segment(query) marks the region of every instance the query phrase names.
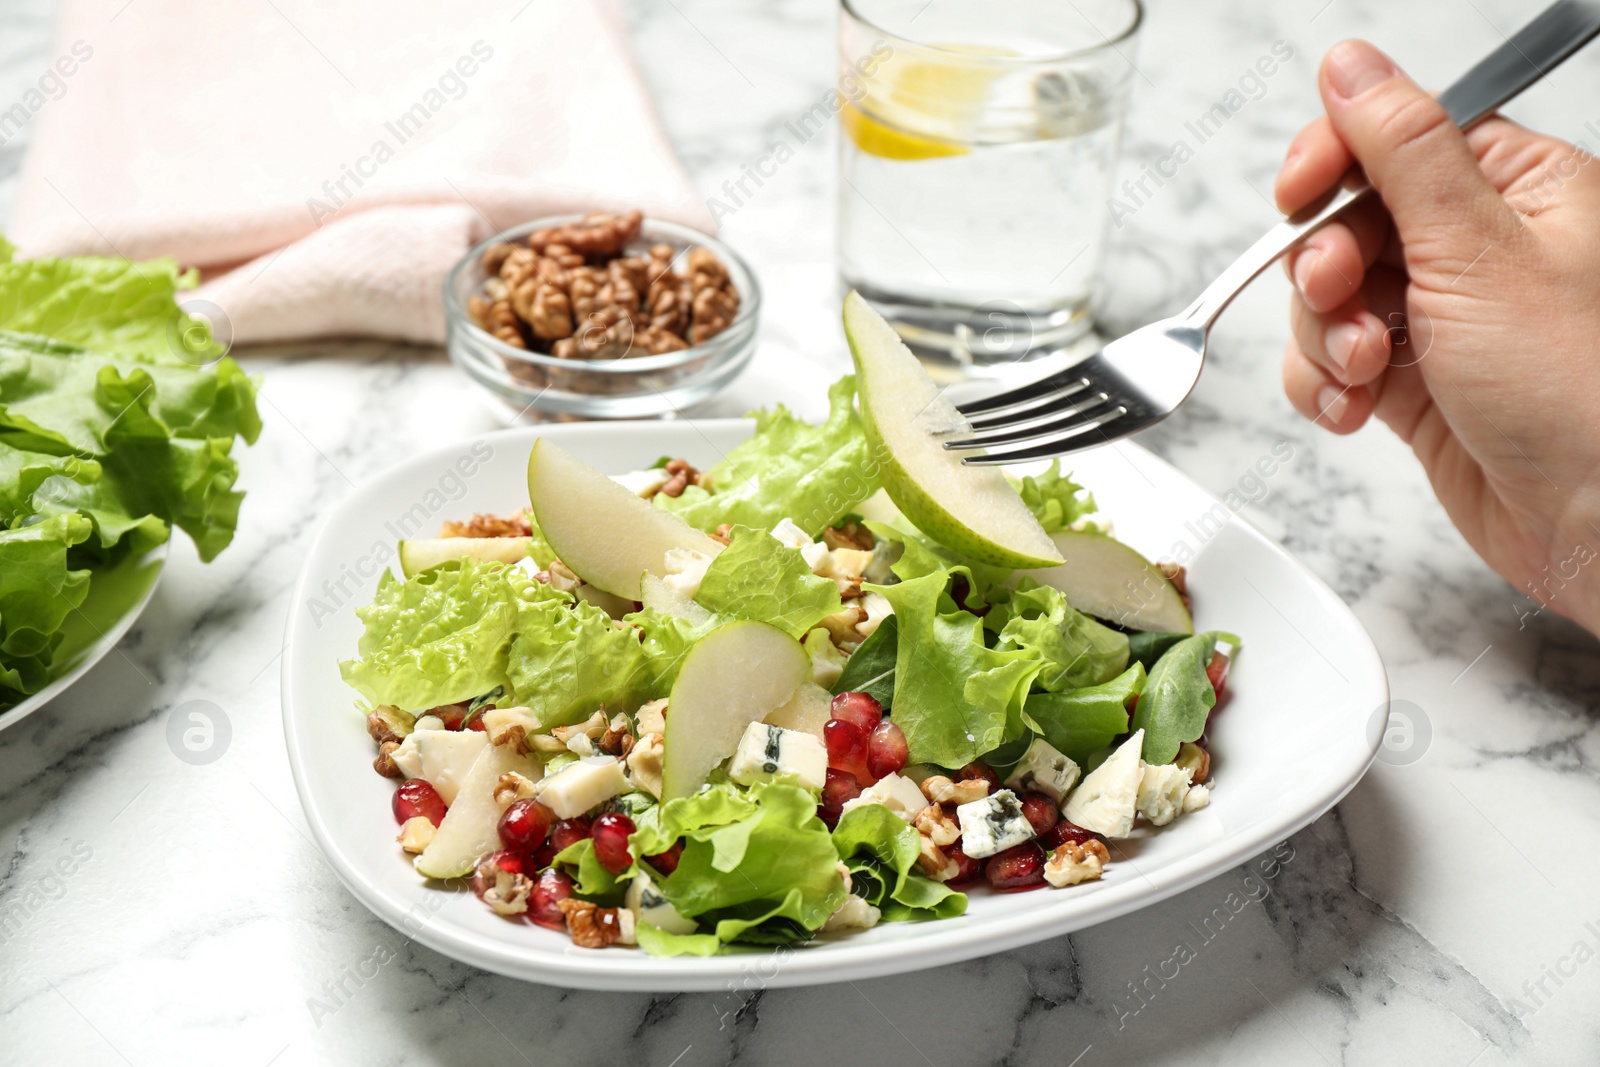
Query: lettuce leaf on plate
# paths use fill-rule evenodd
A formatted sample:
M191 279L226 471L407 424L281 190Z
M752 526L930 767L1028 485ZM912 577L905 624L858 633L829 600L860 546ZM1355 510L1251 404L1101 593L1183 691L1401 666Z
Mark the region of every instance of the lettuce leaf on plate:
M923 875L913 869L920 854L920 834L883 805L869 804L854 808L842 816L832 835L839 858L851 870L853 892L880 909L885 921L905 921L952 917L966 912L967 896Z
M714 613L729 618L750 619L768 623L798 638L826 617L843 609L835 581L815 575L798 550L783 544L764 531L738 525L731 531L731 544L714 558L699 586L695 601Z
M522 615L523 605L537 597L536 583L520 569L468 558L447 563L402 581L385 570L372 603L356 611L366 628L358 645L358 658L340 663L342 677L372 704L394 704L413 711L470 699L500 686L513 687L507 673L507 652Z
M985 625L998 631L997 650L1027 650L1035 652L1044 663L1035 681L1039 687L1051 693L1109 682L1126 668L1129 657L1128 637L1073 609L1060 591L1025 578L1017 588L985 618Z
M712 491L692 486L676 499L657 494L654 502L709 533L725 522L769 531L787 516L812 537L877 491L879 484L858 416L854 410L855 378L847 375L829 387L830 415L821 425L808 424L780 405L754 414L757 424L754 436L733 449L709 471Z
M663 851L681 837L685 845L676 870L656 886L682 915L696 919L721 942L788 943L819 929L844 900L845 888L836 868L837 854L827 827L816 817L816 801L810 793L793 785L773 783L742 791L728 784L715 785L692 796L671 800L643 814L630 842L636 855L648 855ZM662 936L658 947L689 951ZM690 942L693 950L706 950L708 942ZM651 950L652 940L642 938L640 943Z
M89 571L71 569L68 550L91 535L91 524L79 515L61 514L15 529L0 530L0 707L39 690L49 681L51 656L61 639L60 629L68 614L80 606L88 592Z
M1111 744L1115 738L1130 731L1128 703L1143 692L1146 684L1146 673L1142 664L1137 661L1119 676L1099 685L1060 692L1033 693L1026 700L1025 713L1033 730L1058 750L1082 764L1089 755Z
M1022 730L1022 703L1043 662L1033 649L989 649L984 642L982 620L957 606L946 590L951 575L938 571L890 586L864 586L888 598L897 619L896 659L893 718L907 737L910 763L931 763L950 768L963 766Z
M1018 486L1019 495L1039 520L1047 533L1055 533L1067 529L1079 519L1094 513L1097 509L1093 496L1060 471L1060 460L1055 459L1047 470L1038 475L1025 476Z
M520 589L515 634L508 649L506 670L518 701L532 710L543 728L565 725L584 720L598 708L632 711L652 696L658 679L636 629L617 626L604 610L522 575L528 586Z
M1152 668L1130 725L1131 730L1145 729L1142 757L1150 764L1172 763L1182 742L1196 740L1203 732L1216 698L1206 671L1219 639L1237 647L1240 641L1233 635L1217 631L1208 631L1185 638L1163 653Z

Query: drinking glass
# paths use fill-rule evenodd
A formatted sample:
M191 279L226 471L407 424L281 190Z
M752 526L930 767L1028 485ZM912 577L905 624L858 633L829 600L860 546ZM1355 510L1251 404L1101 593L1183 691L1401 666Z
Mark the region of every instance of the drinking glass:
M1017 362L1062 351L1089 330L1091 298L1101 262L1112 184L1142 12L1139 0L842 0L839 40L839 159L837 257L843 287L860 290L940 377L997 376Z

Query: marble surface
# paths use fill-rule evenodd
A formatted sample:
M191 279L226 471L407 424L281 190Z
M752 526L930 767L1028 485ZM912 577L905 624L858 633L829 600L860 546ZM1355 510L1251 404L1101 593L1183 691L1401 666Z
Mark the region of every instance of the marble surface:
M242 354L264 378L262 442L243 456L244 526L233 548L208 567L181 544L151 608L120 649L50 707L0 735L0 1064L633 1063L675 1067L729 1063L1128 1064L1562 1064L1600 1061L1600 909L1591 887L1600 882L1600 663L1594 638L1529 604L1479 563L1444 518L1409 453L1381 428L1341 441L1308 430L1277 392L1285 287L1276 273L1258 282L1222 320L1198 395L1143 441L1218 494L1235 487L1255 498L1242 515L1299 554L1352 604L1384 652L1394 691L1417 727L1413 747L1387 754L1338 808L1286 843L1268 889L1170 981L1151 976L1270 854L1150 910L1023 950L929 973L806 989L653 996L581 993L503 980L406 943L343 890L307 834L284 758L276 670L289 591L316 519L334 500L404 455L488 428L493 420L438 352L369 343ZM1353 0L1155 0L1141 47L1122 176L1134 178L1280 39L1296 52L1255 99L1113 234L1100 317L1112 332L1177 307L1274 217L1266 196L1287 138L1313 114L1315 58L1344 35L1374 38L1428 83L1443 84L1537 6L1501 0L1437 0L1425 5ZM639 57L685 163L708 196L828 89L834 7L824 0L739 5L729 0L629 3ZM832 148L818 138L725 223L725 237L751 257L770 295L758 360L706 414L733 413L781 395L805 410L820 406L820 384L844 368L831 269ZM48 0L0 4L0 110L19 97L52 57ZM1585 55L1509 110L1524 121L1578 139L1600 93L1600 59ZM171 712L193 699L214 703L232 728L222 758L198 767L177 760L166 739ZM1287 439L1296 456L1261 489L1245 480L1255 459ZM27 138L27 128L0 146L0 218Z

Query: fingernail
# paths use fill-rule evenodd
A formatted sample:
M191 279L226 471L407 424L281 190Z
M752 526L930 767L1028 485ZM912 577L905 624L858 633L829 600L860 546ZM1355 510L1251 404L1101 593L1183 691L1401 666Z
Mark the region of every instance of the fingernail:
M1365 41L1352 40L1340 43L1328 53L1325 62L1329 84L1335 94L1347 100L1356 97L1399 73L1390 59Z
M1309 277L1313 264L1313 258L1309 253L1311 246L1309 245L1296 255L1293 265L1293 283L1303 298L1306 294L1309 281Z
M1342 419L1348 406L1347 389L1332 385L1326 385L1318 393L1316 399L1319 413L1317 418L1331 424L1338 424Z
M1331 361L1342 371L1346 371L1357 347L1364 335L1364 331L1360 325L1353 323L1340 323L1329 327L1325 334L1325 347Z

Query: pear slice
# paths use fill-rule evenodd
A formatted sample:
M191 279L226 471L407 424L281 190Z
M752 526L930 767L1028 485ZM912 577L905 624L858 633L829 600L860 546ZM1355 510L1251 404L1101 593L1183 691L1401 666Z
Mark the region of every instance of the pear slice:
M492 537L488 538L448 537L444 538L403 540L399 542L399 559L404 577L409 578L441 564L468 557L490 562L515 563L527 556L531 537Z
M529 459L528 478L531 503L538 525L558 558L586 582L627 601L639 601L641 574L666 575L665 554L673 548L691 550L712 558L723 546L667 511L658 508L543 438L536 442Z
M774 626L754 621L737 621L720 627L695 644L685 656L671 693L664 736L662 801L695 793L718 764L734 754L747 727L788 703L811 675L811 661L799 642Z
M1112 622L1126 629L1167 633L1193 633L1193 622L1180 594L1159 569L1132 548L1107 535L1094 532L1062 531L1051 537L1066 562L1058 567L1020 572L1017 578L1027 576L1061 591L1073 609Z
M542 775L541 767L532 757L517 753L511 745L490 745L483 749L460 784L456 797L427 847L415 860L415 868L423 877L445 879L468 875L484 855L501 847L497 824L505 808L494 797L495 786L501 775L514 771L536 782Z
M968 422L944 396L894 330L857 292L851 292L844 302L844 327L858 374L863 425L885 491L906 518L934 540L973 559L1009 568L1046 567L1062 562L1053 542L999 468L962 465L959 454L943 449L939 435L966 431Z
M810 734L825 742L824 727L831 717L832 695L828 690L808 680L801 685L787 702L767 715L763 720L766 724Z
M640 601L645 609L653 610L665 615L682 618L696 626L706 626L714 620L713 614L681 590L669 585L656 575L647 573L642 576Z

